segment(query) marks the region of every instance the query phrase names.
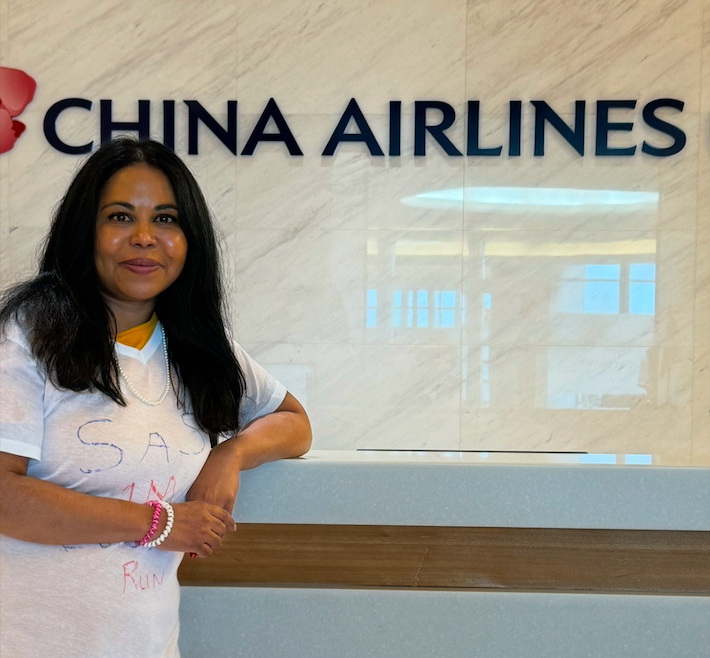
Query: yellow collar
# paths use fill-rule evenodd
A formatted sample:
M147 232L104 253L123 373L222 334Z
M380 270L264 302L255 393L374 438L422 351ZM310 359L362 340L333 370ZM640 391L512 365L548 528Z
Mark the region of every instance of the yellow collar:
M157 316L154 312L152 317L145 323L118 333L116 336L116 342L137 349L142 349L146 344L152 335L158 321Z

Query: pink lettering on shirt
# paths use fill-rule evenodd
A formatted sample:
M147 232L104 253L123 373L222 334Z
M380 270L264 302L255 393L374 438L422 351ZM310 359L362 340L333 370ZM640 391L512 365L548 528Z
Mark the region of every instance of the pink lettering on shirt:
M123 565L123 594L127 591L134 591L138 592L155 589L159 586L163 584L165 571L161 571L160 574L150 571L137 574L139 566L138 561L132 560Z

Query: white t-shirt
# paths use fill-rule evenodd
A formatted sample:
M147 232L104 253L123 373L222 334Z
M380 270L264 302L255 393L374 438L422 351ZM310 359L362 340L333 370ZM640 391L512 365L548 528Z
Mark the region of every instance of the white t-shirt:
M162 404L153 408L140 401L122 384L127 406L123 408L99 392L78 393L56 389L38 368L18 327L11 327L0 345L0 451L30 458L27 474L84 493L144 503L153 499L181 503L210 453L209 437L198 428L193 415L178 407L172 389ZM30 657L70 656L74 658L177 657L179 586L176 572L184 554L137 547L130 543L101 545L45 546L0 536L0 650L3 656ZM159 323L147 344L140 350L116 343L118 358L135 389L146 398L158 400L165 386L165 365ZM248 383L240 414L241 424L273 412L283 400L287 390L235 344L234 350Z

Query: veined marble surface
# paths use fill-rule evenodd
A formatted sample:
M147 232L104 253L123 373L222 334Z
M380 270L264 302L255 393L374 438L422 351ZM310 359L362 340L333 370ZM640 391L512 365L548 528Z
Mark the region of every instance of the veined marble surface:
M557 0L413 0L387 3L307 0L154 2L0 0L0 65L25 70L39 82L36 97L19 118L28 127L12 151L0 156L0 282L6 286L31 271L51 213L80 160L49 148L41 130L45 111L60 98L79 97L94 101L93 111L70 110L57 123L62 139L77 144L99 139L99 99L113 99L115 120L134 120L139 99L151 100L151 134L162 138L162 99L177 101L177 147L202 184L221 229L234 332L240 342L307 404L314 426L316 448L504 449L659 454L680 458L710 455L710 6L706 0L609 0L592 4ZM675 157L594 158L595 102L606 99L636 99L637 109L612 112L611 121L633 121L633 130L610 135L611 146L669 141L642 122L642 107L663 96L685 101L684 113L660 113L687 133L687 146ZM202 125L199 156L187 156L185 100L197 99L225 126L227 100L238 100L238 149L240 153L267 101L274 97L305 155L291 158L282 143L261 143L253 156L234 156ZM426 158L413 158L414 100L443 100L456 109L456 122L446 133L460 150L465 147L466 100L481 100L481 147L503 146L503 157L450 157L429 136ZM402 156L374 157L359 143L342 143L332 158L320 155L350 98L356 98L380 146L388 150L389 100L402 100ZM571 125L574 100L586 100L585 157L580 157L549 127L544 158L531 155L535 99L545 100ZM523 155L508 158L508 102L523 101Z

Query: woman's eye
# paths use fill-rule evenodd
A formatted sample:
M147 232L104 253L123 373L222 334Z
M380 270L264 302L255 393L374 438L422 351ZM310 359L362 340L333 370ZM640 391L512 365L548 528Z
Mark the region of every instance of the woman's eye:
M156 221L162 223L177 223L177 218L171 215L159 215L156 217Z
M130 217L125 213L120 212L118 213L114 213L109 216L109 219L113 221L119 222L123 222L130 221Z

